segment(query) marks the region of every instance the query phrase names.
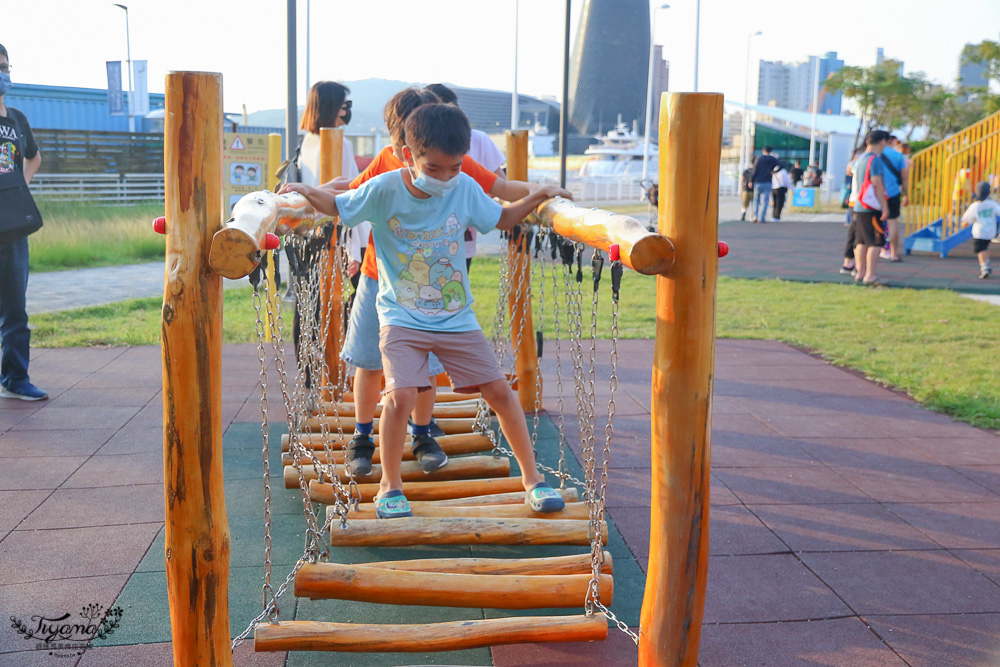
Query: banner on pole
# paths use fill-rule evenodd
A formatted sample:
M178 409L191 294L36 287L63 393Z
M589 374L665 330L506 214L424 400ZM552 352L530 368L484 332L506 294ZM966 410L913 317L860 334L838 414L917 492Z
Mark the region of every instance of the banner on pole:
M107 68L108 90L107 96L110 115L115 116L124 115L124 102L122 90L122 65L121 61L106 61Z
M135 99L133 107L133 115L140 117L144 117L149 114L150 110L149 98L147 80L147 60L133 60L134 91Z

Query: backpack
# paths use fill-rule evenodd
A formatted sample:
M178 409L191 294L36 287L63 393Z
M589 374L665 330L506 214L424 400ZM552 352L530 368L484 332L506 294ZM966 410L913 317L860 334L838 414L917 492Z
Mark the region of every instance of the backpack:
M864 209L876 211L881 211L881 203L876 194L870 179L870 166L875 157L873 154L869 159L866 165L864 177L863 181L859 189L859 200Z

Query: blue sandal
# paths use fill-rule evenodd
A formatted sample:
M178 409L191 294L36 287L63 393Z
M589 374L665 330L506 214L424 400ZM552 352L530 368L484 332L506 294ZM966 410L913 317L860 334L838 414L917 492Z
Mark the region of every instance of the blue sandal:
M545 513L557 512L564 509L565 503L561 495L545 482L539 482L526 493L526 503L530 506L533 511Z
M413 516L410 506L402 491L398 490L392 490L375 500L376 516L380 519L387 519L409 517Z

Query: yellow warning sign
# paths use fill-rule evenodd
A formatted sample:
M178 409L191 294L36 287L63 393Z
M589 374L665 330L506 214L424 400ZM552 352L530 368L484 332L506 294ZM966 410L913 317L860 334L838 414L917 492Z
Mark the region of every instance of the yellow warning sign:
M224 179L223 188L224 199L227 204L226 209L229 213L241 197L253 191L266 189L266 175L268 171L268 135L224 133L224 146L228 147L223 152Z

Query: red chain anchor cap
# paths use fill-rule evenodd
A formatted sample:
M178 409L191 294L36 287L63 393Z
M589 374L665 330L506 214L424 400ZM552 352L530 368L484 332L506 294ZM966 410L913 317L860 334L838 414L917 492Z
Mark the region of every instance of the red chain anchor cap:
M718 245L718 255L720 259L728 255L730 249L728 243L719 240Z
M264 241L264 250L273 250L277 249L280 245L280 238L276 235L272 233L266 233Z
M155 232L162 235L166 233L166 221L164 216L156 217L152 222L152 227Z

